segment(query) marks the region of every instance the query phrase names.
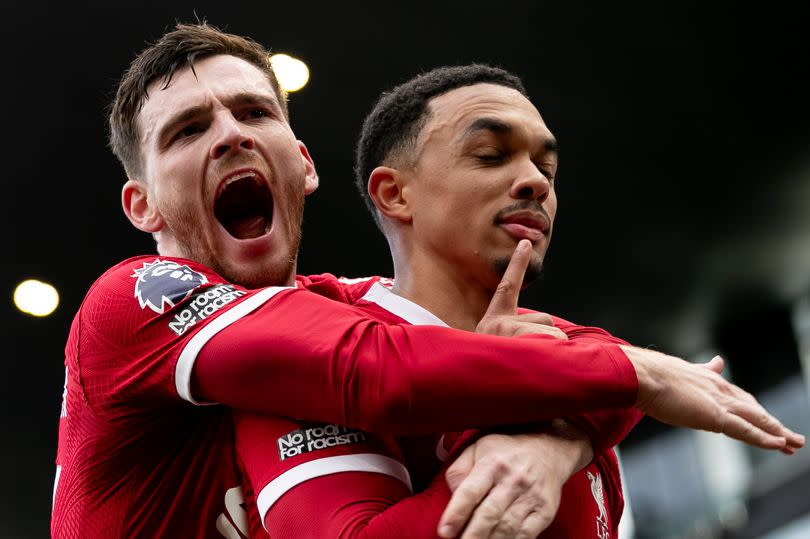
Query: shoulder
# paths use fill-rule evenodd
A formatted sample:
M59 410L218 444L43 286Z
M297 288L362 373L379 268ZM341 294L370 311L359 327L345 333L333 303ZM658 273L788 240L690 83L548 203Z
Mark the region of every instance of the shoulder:
M157 313L162 313L187 297L196 289L207 285L224 284L225 280L209 268L187 259L151 255L134 257L123 261L106 271L91 287L85 301L96 299L101 296L119 296L134 299L140 309L149 309Z
M355 277L336 276L328 273L296 277L299 285L320 295L346 303L354 304L362 298L375 283L379 283L384 286L389 287L393 284L393 279L379 276Z
M130 258L112 267L99 277L87 293L77 316L82 328L86 330L92 328L91 334L120 343L129 342L139 333L153 327L157 319L167 319L168 328L179 336L190 326L189 321L169 319L177 313L179 317L178 305L189 303L189 298L204 294L198 301L220 299L221 306L247 294L242 288L228 283L211 269L187 259L150 255ZM184 326L178 331L176 325Z

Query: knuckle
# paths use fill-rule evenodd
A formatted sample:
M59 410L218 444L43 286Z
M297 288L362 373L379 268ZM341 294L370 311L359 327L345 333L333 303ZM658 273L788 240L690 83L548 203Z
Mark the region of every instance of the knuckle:
M534 512L525 518L515 538L527 539L530 538L534 538L550 524L552 520L551 516L535 512Z
M513 537L517 534L518 530L517 523L510 519L502 519L498 524L495 529L495 535L498 537Z
M480 486L479 486L474 482L469 481L465 481L456 490L455 494L460 503L469 503L469 499L470 500L477 498L481 490Z
M507 295L513 291L513 285L511 281L507 279L503 279L498 285L496 289L496 294Z
M514 481L517 487L522 490L528 490L533 487L535 483L530 477L524 474L519 474Z

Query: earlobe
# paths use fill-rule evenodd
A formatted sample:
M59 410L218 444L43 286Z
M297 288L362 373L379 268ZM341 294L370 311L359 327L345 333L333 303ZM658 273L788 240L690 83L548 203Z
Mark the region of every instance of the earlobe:
M371 173L367 184L368 194L382 215L403 222L410 222L412 218L411 210L405 188L406 179L400 170L388 167L381 166L374 169Z
M316 190L319 184L319 179L315 167L314 162L311 157L308 150L303 142L299 140L298 143L301 154L302 155L306 171L305 182L305 193L306 195L310 194Z
M122 190L122 204L124 212L132 224L137 228L145 232L152 233L160 231L163 227L163 221L162 216L155 206L150 202L148 189L144 183L132 180L128 180L125 184Z

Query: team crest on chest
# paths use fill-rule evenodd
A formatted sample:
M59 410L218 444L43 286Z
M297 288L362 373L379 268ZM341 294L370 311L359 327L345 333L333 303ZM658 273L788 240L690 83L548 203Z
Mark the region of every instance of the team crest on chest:
M590 482L591 492L594 498L598 508L599 514L596 519L596 536L600 539L610 539L610 532L604 495L604 489L600 473L594 474L588 471L587 476Z
M142 309L148 307L158 314L163 314L167 306L172 307L187 297L194 289L208 283L206 276L199 272L193 270L186 265L179 264L175 262L156 259L154 261L144 263L142 268L136 269L132 277L137 279L135 286L135 295Z

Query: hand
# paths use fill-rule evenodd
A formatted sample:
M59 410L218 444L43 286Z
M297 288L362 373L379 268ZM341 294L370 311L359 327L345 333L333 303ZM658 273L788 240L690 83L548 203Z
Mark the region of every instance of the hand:
M639 383L639 394L636 406L651 417L668 424L722 433L733 438L764 449L778 449L787 454L792 454L804 445L805 437L794 432L784 426L761 406L751 394L724 379L720 374L724 367L723 359L717 356L704 365L690 363L685 360L654 351L628 346L620 346L635 368Z
M453 495L439 522L439 536L444 537L456 537L463 528L462 539L497 538L534 538L552 522L559 506L562 486L573 473L587 465L593 457L590 442L584 434L561 420L556 420L553 427L544 432L511 435L491 434L483 437L465 450L447 470L446 477Z
M511 258L508 266L496 290L485 314L477 325L476 332L480 333L504 336L515 336L529 334L547 334L559 339L567 339L567 335L562 331L554 326L551 316L545 313L535 313L517 314L519 294L531 256L531 243L527 240L520 240Z

